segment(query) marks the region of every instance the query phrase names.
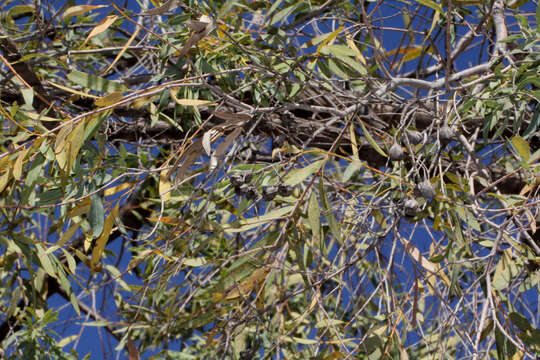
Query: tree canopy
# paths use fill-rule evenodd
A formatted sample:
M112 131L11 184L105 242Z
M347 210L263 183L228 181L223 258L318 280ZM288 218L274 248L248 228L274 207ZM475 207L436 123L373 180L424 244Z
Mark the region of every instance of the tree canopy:
M536 358L540 353L540 219L539 210L540 106L540 8L535 1L504 0L288 1L120 1L99 5L92 2L4 0L0 5L0 145L0 349L6 358L84 358L243 359ZM93 344L91 354L82 350L88 341Z

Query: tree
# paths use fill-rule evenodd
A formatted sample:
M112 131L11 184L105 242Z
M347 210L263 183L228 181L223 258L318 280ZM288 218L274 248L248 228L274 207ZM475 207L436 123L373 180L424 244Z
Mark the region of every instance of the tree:
M147 2L104 5L9 0L2 3L0 98L3 149L0 158L0 280L0 346L8 358L77 358L85 355L77 346L90 327L97 327L101 346L93 355L139 358L295 358L318 359L363 358L534 358L540 354L538 306L540 243L538 208L539 108L539 6L527 1L311 1Z

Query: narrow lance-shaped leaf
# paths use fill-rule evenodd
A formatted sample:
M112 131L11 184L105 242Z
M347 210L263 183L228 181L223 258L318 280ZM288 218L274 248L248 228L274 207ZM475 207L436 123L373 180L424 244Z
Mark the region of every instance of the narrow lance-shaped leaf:
M118 203L107 217L104 223L103 230L99 237L96 241L95 246L92 252L91 264L96 265L102 257L103 252L105 248L114 225L118 212Z

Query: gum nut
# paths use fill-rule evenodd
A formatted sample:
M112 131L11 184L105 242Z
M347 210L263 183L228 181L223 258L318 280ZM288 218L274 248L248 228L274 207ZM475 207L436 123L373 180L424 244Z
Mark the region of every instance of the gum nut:
M244 173L243 174L243 179L245 183L249 183L251 181L252 177L252 173L246 172Z
M451 141L454 137L455 136L454 131L454 130L446 125L445 125L441 127L439 133L439 137L441 141L446 143Z
M389 156L390 160L395 161L399 161L403 159L404 155L404 153L401 147L398 143L394 143L390 149L389 152Z
M423 137L421 133L417 131L411 130L407 130L406 133L407 138L411 144L416 145L421 143L423 139Z
M418 202L414 199L409 199L405 201L404 206L404 212L406 216L413 217L418 213Z
M242 185L235 187L235 190L236 194L245 194L247 193L249 189L249 185L245 184L242 184Z
M419 195L426 199L433 198L436 194L436 193L432 185L428 179L417 184L417 191Z
M278 194L285 197L291 195L293 191L293 187L290 185L280 184L278 187Z
M250 200L253 200L257 198L257 193L254 187L250 186L249 186L245 194L245 197Z
M273 200L275 196L276 196L278 191L277 187L273 186L268 186L270 187L264 187L262 190L262 196L265 201L269 201Z
M242 176L238 175L232 175L230 178L230 183L235 187L239 187L244 183L243 178Z

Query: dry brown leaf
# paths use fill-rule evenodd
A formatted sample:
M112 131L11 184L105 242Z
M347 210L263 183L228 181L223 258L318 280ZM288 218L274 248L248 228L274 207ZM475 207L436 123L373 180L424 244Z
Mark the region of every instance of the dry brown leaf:
M242 121L249 121L253 118L250 115L244 114L225 112L219 111L215 111L214 110L213 115L223 120L232 121L230 120L237 121L235 120Z
M157 8L151 9L144 12L144 14L149 15L161 15L172 10L176 8L180 2L177 0L168 0L161 6Z
M127 344L127 349L129 357L129 360L139 360L139 354L134 341L132 339L128 339Z
M214 153L211 158L210 165L210 170L217 168L218 159L222 157L225 153L228 148L240 135L242 131L242 127L238 127L225 138L217 147Z
M171 157L168 161L173 159L174 157L178 156L173 166L169 171L166 176L170 177L173 172L177 169L177 173L179 178L183 178L184 174L187 170L202 153L204 151L202 145L202 140L199 138L187 147L180 155L174 154ZM183 159L184 161L182 167L178 168Z

